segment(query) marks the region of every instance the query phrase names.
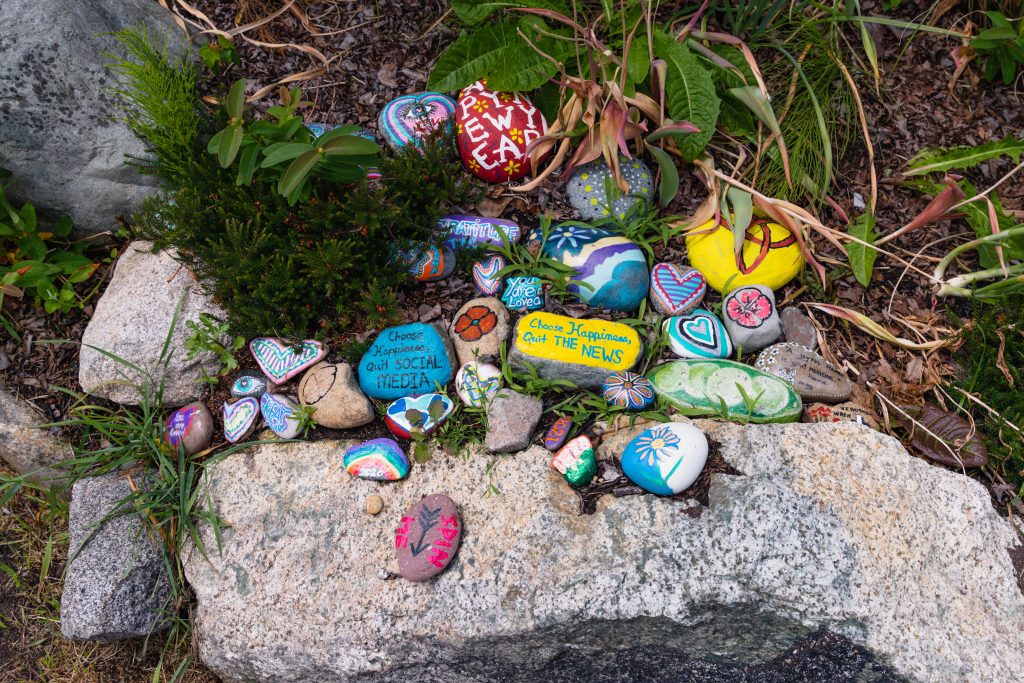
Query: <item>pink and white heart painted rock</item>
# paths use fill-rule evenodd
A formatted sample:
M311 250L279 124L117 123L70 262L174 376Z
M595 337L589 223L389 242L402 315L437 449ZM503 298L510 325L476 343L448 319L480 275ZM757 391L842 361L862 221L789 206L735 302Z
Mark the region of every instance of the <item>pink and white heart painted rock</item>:
M479 262L475 262L472 269L474 283L479 291L486 296L497 296L503 290L503 282L499 272L508 265L505 257L495 254Z
M666 315L681 315L689 312L698 307L707 289L706 279L698 270L669 263L658 263L652 268L650 276L650 297L655 310Z
M280 385L318 362L326 356L327 348L322 344L314 340L305 340L298 345L289 345L277 338L255 338L250 344L250 350L260 368L273 384Z
M248 396L233 403L224 402L222 410L225 437L230 443L235 443L247 437L253 430L260 416L260 408L258 399Z

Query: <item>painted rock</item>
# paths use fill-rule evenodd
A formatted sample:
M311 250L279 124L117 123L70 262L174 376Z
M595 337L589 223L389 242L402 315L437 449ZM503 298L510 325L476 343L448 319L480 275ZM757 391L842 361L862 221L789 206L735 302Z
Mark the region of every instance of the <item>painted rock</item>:
M629 410L642 410L650 405L654 400L654 391L650 381L643 376L635 373L622 371L611 374L605 381L602 388L602 395L612 405Z
M719 222L716 228L713 220L695 229L685 239L690 264L704 274L710 287L723 294L727 283L730 290L737 287L754 284L764 285L774 290L780 288L799 274L804 264L804 258L798 242L789 229L777 223L755 217L748 228L739 264L734 251L734 237L730 228L723 222Z
M421 434L425 436L432 433L445 422L454 409L455 405L448 397L435 393L431 393L413 397L401 398L389 405L386 411L385 422L390 431L400 438L411 439L414 433Z
M654 309L665 315L679 315L688 313L698 307L707 289L707 282L698 270L669 263L658 263L650 271L650 298Z
M723 301L723 315L725 327L734 347L739 353L748 355L761 350L779 339L782 333L781 322L777 311L774 294L770 288L760 285L748 285L731 291Z
M780 319L783 331L783 336L786 342L793 342L809 348L814 351L818 345L817 331L810 318L795 306L788 306L780 311Z
M444 245L454 250L461 248L482 246L494 244L500 246L504 244L502 236L511 244L518 242L521 232L520 226L513 221L504 219L462 215L450 215L440 219L438 223L438 229L441 234L447 234Z
M273 384L278 385L287 381L323 359L327 353L327 348L320 342L313 340L306 340L294 346L275 338L262 337L254 339L250 344L250 350L260 368Z
M532 171L527 146L547 132L547 124L540 110L522 93L496 92L487 89L484 81L479 81L460 92L455 116L458 149L464 167L488 183L501 183L521 179Z
M415 280L422 283L438 281L449 277L454 271L456 263L456 256L448 247L434 245L425 245L414 249L401 252L401 259L406 266L410 275Z
M270 386L265 374L260 371L254 370L246 370L239 374L231 385L230 392L231 396L237 398L253 397L258 398L269 390Z
M471 361L462 366L455 376L455 386L460 399L466 406L481 407L492 400L497 393L501 382L501 370L493 364L477 361Z
M651 202L654 188L653 177L648 167L639 159L628 159L620 154L619 161L622 175L630 187L628 193L623 193L618 187L612 175L612 171L602 158L577 167L573 172L566 186L566 191L569 201L576 210L580 220L587 221L611 216L610 208L619 219L624 218L638 202Z
M209 446L213 435L214 427L213 418L204 403L198 401L187 405L172 412L168 417L165 428L165 439L176 451L180 446L186 454L191 455L200 452Z
M852 384L848 378L833 365L809 348L790 342L784 342L771 345L760 353L755 363L755 367L783 379L791 384L804 400L837 403L847 400L852 392Z
M570 284L567 289L588 305L617 311L634 312L647 296L649 287L649 273L645 256L641 248L626 237L604 229L575 224L563 223L553 229L542 248L542 254L577 270L577 274L570 277L572 282L581 282L588 286ZM540 229L531 231L535 240Z
M630 442L624 450L621 457L622 472L632 481L645 490L658 495L673 495L683 491L694 483L705 466L709 449L708 441L705 434L691 424L670 422L646 430Z
M727 358L733 353L732 343L724 325L712 312L698 308L687 314L666 319L663 324L663 330L667 333L670 348L675 355L682 358L700 359L705 358Z
M336 127L334 125L314 122L305 124L306 127L310 132L314 138L318 138Z
M579 319L543 312L535 312L521 318L517 323L509 360L515 368L525 371L527 363L535 367L541 377L552 380L561 379L571 381L579 388L600 389L610 373L632 369L642 354L642 345L636 331L627 325L598 319Z
M502 343L507 339L510 331L508 310L498 299L489 297L470 300L456 312L449 331L459 362L463 365L486 355L499 356Z
M373 405L360 390L352 366L346 363L331 363L321 362L308 370L302 377L298 386L298 398L301 405L316 408L313 419L318 425L334 429L348 429L364 425L373 421L375 414Z
M540 278L531 276L513 276L506 279L502 301L508 309L520 311L532 311L542 309L545 303L543 286Z
M225 402L222 407L222 413L225 437L230 443L235 443L246 438L254 429L260 416L260 404L258 399L254 397L246 397L232 403Z
M503 291L503 281L499 272L508 265L507 260L502 255L493 255L479 262L475 262L472 269L473 281L478 291L485 296L496 296Z
M404 579L415 582L427 580L440 573L450 564L458 549L461 538L461 521L455 503L448 497L442 494L432 494L425 497L409 508L403 516L395 535L395 542L399 570Z
M852 402L846 402L835 405L830 405L823 403L815 403L805 406L802 421L810 423L825 422L840 422L847 421L865 425L877 431L881 428L872 411Z
M378 438L361 443L347 449L343 456L343 464L347 472L354 477L378 481L395 481L403 479L407 476L410 470L410 465L409 461L399 444L390 438Z
M593 446L589 438L584 434L571 440L562 447L551 461L550 466L563 475L568 483L575 486L585 486L593 479L597 471L596 461Z
M413 323L386 329L381 332L361 359L358 369L359 386L366 395L372 398L392 400L411 395L431 393L439 386L445 386L452 378L455 366L455 353L442 326L423 323Z
M557 419L551 426L546 433L544 439L544 445L548 450L557 451L565 442L572 428L573 422L569 417L563 416Z
M422 92L399 97L388 103L381 112L378 122L378 130L390 148L397 152L407 145L421 146L423 141L442 125L451 126L451 118L455 110L455 101L446 95L432 92Z
M268 427L278 436L285 439L292 439L297 437L302 429L298 419L295 415L298 405L290 398L282 394L268 393L262 396L260 400L261 411Z
M656 393L685 415L721 415L723 402L730 419L739 419L753 423L792 422L799 420L802 409L800 397L789 384L774 376L738 362L720 360L681 360L668 362L653 369L647 376L652 383Z

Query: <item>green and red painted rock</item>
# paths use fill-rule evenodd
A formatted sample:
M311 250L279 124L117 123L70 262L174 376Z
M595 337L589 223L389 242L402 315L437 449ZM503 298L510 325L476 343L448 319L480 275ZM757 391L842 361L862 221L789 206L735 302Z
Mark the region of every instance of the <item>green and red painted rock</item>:
M551 462L551 466L563 475L566 481L575 486L585 486L593 479L597 471L596 462L592 443L587 436L581 435L566 443L558 452Z

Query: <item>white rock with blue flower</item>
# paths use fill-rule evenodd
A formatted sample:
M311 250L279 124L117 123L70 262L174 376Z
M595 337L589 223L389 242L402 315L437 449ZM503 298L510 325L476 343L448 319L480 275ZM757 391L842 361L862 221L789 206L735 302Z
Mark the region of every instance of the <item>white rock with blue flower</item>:
M672 422L659 425L645 431L632 440L626 447L621 456L622 471L631 481L647 491L659 495L672 495L682 492L694 483L706 464L709 447L707 438L704 433L691 424Z

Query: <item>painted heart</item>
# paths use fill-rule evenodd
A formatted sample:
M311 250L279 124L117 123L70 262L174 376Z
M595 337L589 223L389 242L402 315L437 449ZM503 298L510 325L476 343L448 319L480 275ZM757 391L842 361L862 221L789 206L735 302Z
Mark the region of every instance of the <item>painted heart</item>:
M387 408L385 422L389 429L397 436L408 439L415 432L421 432L425 435L429 435L441 425L453 411L455 406L454 402L447 397L440 394L433 393L414 397L409 397L398 399Z
M718 347L718 341L716 332L716 328L711 319L705 316L700 316L682 322L683 331L689 337L698 343L713 349Z
M229 442L234 443L246 437L254 426L260 414L259 401L253 397L248 397L233 403L224 403L222 409L225 436Z
M658 309L669 315L677 315L688 312L697 306L706 292L707 282L703 275L695 269L682 267L676 264L658 263L651 270L651 295Z
M732 343L723 325L713 313L704 309L698 308L685 315L668 318L663 325L668 335L669 346L674 354L682 358L694 359L725 358L732 354Z
M456 103L449 96L433 92L425 92L402 96L393 100L386 105L380 114L378 128L390 146L397 150L410 143L415 143L429 135L440 125L451 118L455 110Z
M473 268L473 280L479 290L486 296L495 296L503 290L503 282L499 274L502 269L507 266L507 261L502 255L494 255L482 261L474 263Z
M312 340L303 340L297 352L295 346L290 346L275 338L255 338L250 345L250 349L258 365L265 375L275 384L281 384L318 362L326 356L327 350L325 346L319 342Z

